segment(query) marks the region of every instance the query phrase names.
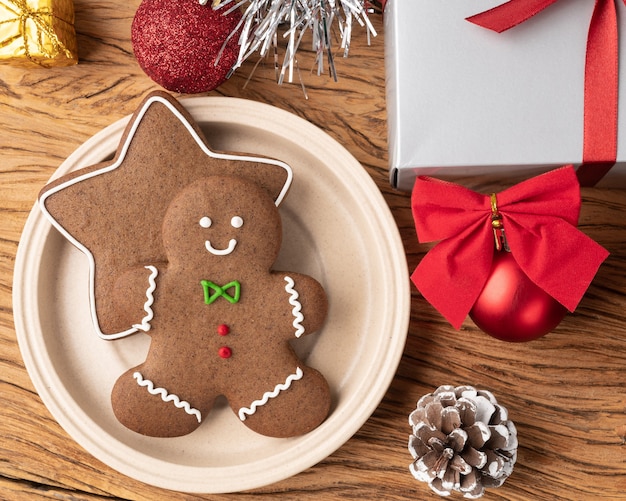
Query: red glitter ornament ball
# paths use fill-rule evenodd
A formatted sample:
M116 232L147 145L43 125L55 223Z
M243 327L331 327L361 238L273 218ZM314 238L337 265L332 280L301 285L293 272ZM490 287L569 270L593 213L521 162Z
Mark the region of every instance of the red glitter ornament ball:
M522 342L536 339L553 330L561 321L567 313L566 308L530 280L517 263L510 252L495 252L490 276L469 315L481 330L494 337L505 341Z
M143 0L134 17L131 30L132 47L139 65L150 78L166 89L175 92L194 94L213 90L225 81L228 73L238 58L238 35L232 36L222 52L223 43L236 28L242 13L237 9L225 16L225 9L213 10L209 2L205 5L201 5L198 0Z

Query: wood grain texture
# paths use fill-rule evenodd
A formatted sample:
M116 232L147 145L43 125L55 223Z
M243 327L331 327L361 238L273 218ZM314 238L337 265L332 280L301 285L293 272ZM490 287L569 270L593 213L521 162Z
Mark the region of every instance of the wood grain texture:
M343 447L311 469L274 485L237 495L194 496L163 491L122 476L89 455L59 427L37 395L22 362L13 325L11 295L14 262L21 231L38 192L61 162L79 145L107 125L132 112L147 91L158 88L138 69L130 48L130 24L139 0L75 0L80 62L79 66L49 70L0 67L0 344L0 499L123 500L260 499L438 499L424 484L417 483L408 472L408 415L419 397L442 384L469 384L492 391L507 409L518 428L520 447L516 470L502 488L487 492L485 500L626 500L626 449L623 428L626 424L626 350L624 301L626 290L626 198L621 190L584 189L581 229L612 252L579 307L551 334L530 344L510 344L490 339L468 321L456 332L412 288L412 314L405 352L394 380L373 416ZM411 271L429 247L417 244L411 218L408 194L394 191L388 185L383 32L380 15L373 18L379 34L368 47L363 30L356 30L349 58L337 58L339 82L309 72L312 56L303 49L299 61L308 97L306 100L299 84L276 85L272 63L262 61L247 81L256 61L251 61L211 95L235 96L267 103L289 111L321 127L355 156L380 188L400 230Z

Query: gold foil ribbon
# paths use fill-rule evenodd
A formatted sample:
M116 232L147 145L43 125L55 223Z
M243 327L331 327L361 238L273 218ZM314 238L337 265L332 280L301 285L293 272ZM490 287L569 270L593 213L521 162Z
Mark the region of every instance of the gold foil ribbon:
M72 27L72 22L56 16L51 8L45 7L35 9L28 5L27 0L0 0L0 7L4 7L16 17L0 21L0 25L14 23L18 23L18 34L0 41L0 50L21 37L24 41L24 56L31 61L42 66L47 66L32 55L28 42L33 38L39 52L43 57L52 60L63 54L69 60L76 60L75 56L63 43L59 38L52 25L49 21L52 17ZM30 21L35 27L31 37L31 30L27 28ZM46 42L43 37L48 38Z

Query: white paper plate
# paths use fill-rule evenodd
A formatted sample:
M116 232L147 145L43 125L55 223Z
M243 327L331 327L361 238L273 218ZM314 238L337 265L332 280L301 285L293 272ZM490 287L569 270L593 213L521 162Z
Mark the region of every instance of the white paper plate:
M326 422L305 436L288 439L266 438L247 429L222 400L207 417L200 428L186 437L158 439L134 434L116 421L110 406L110 391L117 378L127 369L144 361L149 338L141 333L118 341L99 340L91 324L88 301L88 265L86 257L55 231L36 206L30 214L17 253L13 294L17 338L27 369L42 400L63 428L91 454L119 472L149 484L178 491L214 493L247 490L282 480L317 463L338 449L362 426L381 401L397 368L406 340L410 309L409 274L398 230L383 197L363 168L345 149L319 129L292 114L264 104L239 99L215 97L197 97L181 101L203 128L211 149L271 156L292 165L295 182L280 208L284 227L284 243L276 267L312 274L324 285L331 307L323 331L293 343L299 355L325 375L333 391L333 406ZM113 156L129 116L102 130L81 146L59 167L55 177Z

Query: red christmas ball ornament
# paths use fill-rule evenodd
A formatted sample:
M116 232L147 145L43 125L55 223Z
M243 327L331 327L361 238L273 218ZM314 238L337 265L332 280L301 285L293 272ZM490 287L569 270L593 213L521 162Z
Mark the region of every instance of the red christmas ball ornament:
M238 35L233 36L224 44L237 25L242 16L238 8L225 16L224 9L214 10L209 3L202 6L198 0L143 0L136 11L131 28L131 38L133 50L139 65L150 78L169 91L192 94L213 90L225 81L230 70L238 59Z
M567 309L542 289L532 282L519 266L510 252L501 251L495 253L491 271L483 289L470 313L470 317L479 328L491 336L505 341L522 342L539 338L554 329L566 315Z

